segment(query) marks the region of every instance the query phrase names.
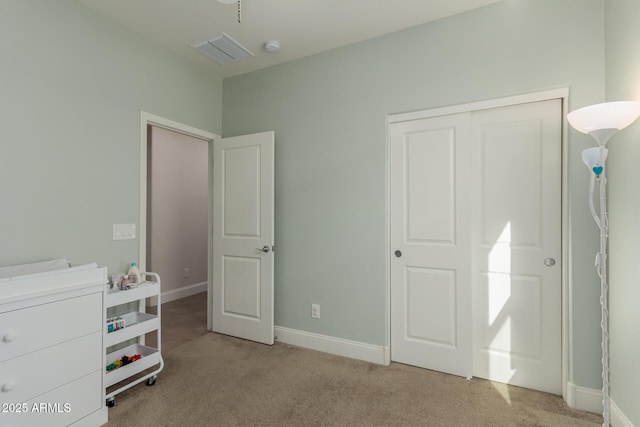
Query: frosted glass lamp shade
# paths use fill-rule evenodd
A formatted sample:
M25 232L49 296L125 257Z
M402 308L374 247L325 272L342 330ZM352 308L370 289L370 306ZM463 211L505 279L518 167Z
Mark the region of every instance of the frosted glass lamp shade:
M592 105L575 110L568 114L567 118L572 127L580 132L587 134L594 130L603 129L615 129L620 130L626 127L635 121L640 115L640 102L630 101L620 101L616 102L610 102Z
M608 154L608 150L604 147L592 147L582 151L582 160L589 170L589 171L595 173L597 177L602 173Z
M605 145L609 138L616 132L628 126L636 120L640 115L640 102L630 101L618 101L591 105L572 111L567 115L567 119L573 128L580 132L591 135L598 141L599 145Z

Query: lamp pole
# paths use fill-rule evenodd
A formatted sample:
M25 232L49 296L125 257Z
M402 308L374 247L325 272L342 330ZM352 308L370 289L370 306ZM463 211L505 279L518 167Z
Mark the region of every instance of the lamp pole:
M601 285L601 295L600 299L601 311L601 339L602 361L602 380L603 426L609 427L610 421L609 405L610 407L609 386L609 332L608 321L609 317L608 302L607 261L607 248L608 226L606 191L606 176L604 154L605 147L601 144L600 148L602 171L602 175L598 178L600 182L599 190L600 196L600 251L597 258L597 269Z

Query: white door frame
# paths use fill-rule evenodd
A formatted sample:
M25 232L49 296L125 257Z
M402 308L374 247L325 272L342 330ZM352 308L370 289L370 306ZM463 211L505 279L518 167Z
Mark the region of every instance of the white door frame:
M212 243L212 220L211 209L213 198L212 178L213 174L212 168L213 140L221 136L197 128L149 113L141 110L140 117L140 166L139 170L140 196L138 236L139 240L139 267L141 271L146 271L146 247L147 225L147 150L148 134L147 130L149 125L165 129L206 141L208 145L208 184L209 192L208 207L209 211L208 218L208 253L207 257L208 261L207 306L207 329L212 330L211 302L212 292L212 276L211 265Z
M386 166L385 235L386 243L385 254L386 260L385 271L386 317L385 364L391 364L391 261L392 249L390 245L390 214L391 210L390 197L390 148L389 127L393 123L502 107L526 103L557 99L561 99L563 122L568 110L569 87L556 89L445 107L399 114L388 114L386 122ZM562 300L562 397L572 406L573 394L568 385L573 379L573 349L572 308L570 302L572 298L571 264L570 249L570 226L568 194L568 135L567 126L562 125L562 196L561 208L562 216L562 271L561 278Z

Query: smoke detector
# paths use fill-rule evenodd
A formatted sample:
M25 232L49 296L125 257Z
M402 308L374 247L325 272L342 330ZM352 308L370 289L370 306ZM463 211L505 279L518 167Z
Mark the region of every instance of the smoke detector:
M270 53L275 53L279 51L280 49L280 44L278 41L274 40L270 40L266 42L265 41L264 48L265 50Z
M210 58L221 64L225 64L243 59L253 55L250 51L241 45L225 33L219 33L206 40L192 44L191 46Z

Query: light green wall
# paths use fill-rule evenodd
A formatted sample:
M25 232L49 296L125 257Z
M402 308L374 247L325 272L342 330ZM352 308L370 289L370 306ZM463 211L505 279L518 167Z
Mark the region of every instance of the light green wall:
M608 172L609 176L608 187L610 223L609 259L610 309L610 368L611 398L634 425L640 426L640 326L640 226L640 169L637 164L640 159L640 123L636 122L613 137L609 145ZM606 0L606 94L608 100L640 100L640 51L637 44L640 39L640 28L637 21L640 16L640 3L636 0Z
M107 266L110 272L122 271L128 263L138 258L138 240L112 241L112 223L139 223L139 159L140 109L148 112L215 133L221 133L222 80L218 77L187 65L182 59L71 0L1 0L0 5L0 198L0 266L65 256L75 264L94 261Z
M145 111L226 136L265 130L276 130L276 324L378 345L385 344L384 256L385 252L385 115L530 92L562 86L571 86L571 108L604 100L604 25L602 0L510 0L450 18L224 81L224 100L221 81L71 0L3 0L0 5L0 193L4 202L0 215L0 265L65 256L77 263L96 261L115 272L137 258L138 241L111 241L111 224L138 222L139 110ZM578 155L591 141L570 132L570 189L573 269L574 383L585 387L600 388L598 290L592 263L598 239L586 207L587 179ZM322 305L322 320L310 319L310 303Z
M276 131L276 236L275 305L277 325L378 345L385 345L385 153L386 146L385 115L513 95L570 85L570 109L604 100L604 25L602 0L508 0L484 8L303 59L224 80L223 113L223 135L228 136L267 130ZM600 388L598 281L592 262L597 248L597 235L587 208L588 180L580 160L580 152L591 142L571 131L569 147L573 295L574 382L582 387ZM322 317L319 321L310 317L310 303L321 304Z

